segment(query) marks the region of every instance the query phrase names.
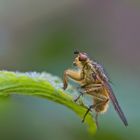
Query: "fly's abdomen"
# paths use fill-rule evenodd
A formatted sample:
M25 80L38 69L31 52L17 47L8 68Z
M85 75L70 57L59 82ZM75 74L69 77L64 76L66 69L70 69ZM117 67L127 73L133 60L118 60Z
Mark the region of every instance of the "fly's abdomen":
M95 111L101 113L103 113L107 111L109 102L107 102L99 101L98 99L94 99L94 103L97 104L99 104L95 107Z
M107 91L103 88L103 89L98 92L97 94L100 94L100 96L104 95L102 96L106 97L106 100L101 100L97 98L93 98L95 107L95 111L101 113L103 113L107 111L109 103L109 99Z

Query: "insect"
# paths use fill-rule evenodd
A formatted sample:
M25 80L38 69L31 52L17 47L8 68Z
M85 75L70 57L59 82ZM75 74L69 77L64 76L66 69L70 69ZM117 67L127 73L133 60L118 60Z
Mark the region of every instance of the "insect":
M76 57L73 63L78 69L78 71L69 69L64 71L63 82L63 87L64 91L67 87L68 85L68 80L69 78L73 80L79 84L82 91L79 96L75 99L75 103L83 94L88 94L92 96L93 98L93 104L88 108L83 117L82 123L83 122L84 122L88 113L94 109L96 113L95 120L98 128L98 115L107 111L110 99L112 103L114 107L114 108L118 114L125 126L128 126L128 123L126 118L118 102L110 85L110 82L108 76L106 75L102 66L95 61L91 60L86 53L76 51L73 53L77 56Z

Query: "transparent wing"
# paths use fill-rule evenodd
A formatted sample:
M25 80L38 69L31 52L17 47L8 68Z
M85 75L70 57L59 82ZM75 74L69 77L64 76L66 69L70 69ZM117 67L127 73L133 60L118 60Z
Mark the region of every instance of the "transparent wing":
M128 123L126 118L118 102L112 89L109 83L110 81L106 73L105 72L104 67L103 69L102 65L98 64L97 62L93 62L93 65L96 69L97 73L97 77L99 81L103 82L104 85L108 92L110 100L111 100L114 107L114 108L118 114L125 126L128 126Z
M116 98L114 93L111 87L107 81L104 81L104 86L107 88L110 99L111 100L114 107L114 108L118 114L120 118L126 127L127 125L128 127L128 123L126 118L117 100L117 98Z

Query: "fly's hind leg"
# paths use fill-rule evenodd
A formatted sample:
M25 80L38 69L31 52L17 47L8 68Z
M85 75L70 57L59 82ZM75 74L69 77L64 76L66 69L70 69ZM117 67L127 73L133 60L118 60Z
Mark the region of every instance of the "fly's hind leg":
M97 128L99 128L98 117L99 116L99 112L96 112L95 120Z
M87 110L83 118L82 122L84 122L86 117L90 110L91 112L91 109L94 109L99 106L105 104L109 101L108 97L106 97L106 96L95 92L97 88L95 87L96 88L91 88L86 90L85 92L88 94L92 95L92 96L100 101L100 102L90 106ZM96 114L95 120L97 125L98 128L98 114ZM95 112L97 113L99 112Z
M87 115L89 112L90 110L91 112L91 109L95 108L95 105L93 105L89 106L89 107L84 115L83 120L82 118L82 122L83 124L85 120Z
M87 115L89 112L90 111L92 110L90 109L95 109L95 108L108 102L110 100L108 99L104 100L106 101L102 101L99 103L92 105L89 107L84 115L82 122L83 124L85 120ZM99 127L98 120L98 116L99 112L96 112L96 114L95 118L97 129Z
M99 114L99 112L96 112L95 120L97 128L99 128L98 118ZM107 100L98 104L97 105L96 107L101 106L99 105L103 105L106 104L109 100L110 99L105 99Z
M91 110L92 109L96 108L98 105L101 105L101 103L98 103L90 106L89 107L84 115L83 120L82 118L82 123L84 123L84 122L86 118L86 117ZM96 119L98 116L97 114Z

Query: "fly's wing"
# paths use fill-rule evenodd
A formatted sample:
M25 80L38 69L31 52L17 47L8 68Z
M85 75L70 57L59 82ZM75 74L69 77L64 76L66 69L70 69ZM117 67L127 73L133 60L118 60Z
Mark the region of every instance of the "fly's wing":
M114 107L114 108L123 122L125 126L128 126L128 123L124 114L118 102L112 89L109 83L109 80L107 76L104 71L103 67L99 64L95 62L93 63L95 64L93 64L96 69L98 77L98 79L102 82L103 82L104 85L108 92L110 100L111 100Z
M111 100L114 107L114 108L123 122L125 126L128 126L128 123L126 118L117 100L113 91L111 87L107 81L104 81L104 86L107 88L109 96Z

